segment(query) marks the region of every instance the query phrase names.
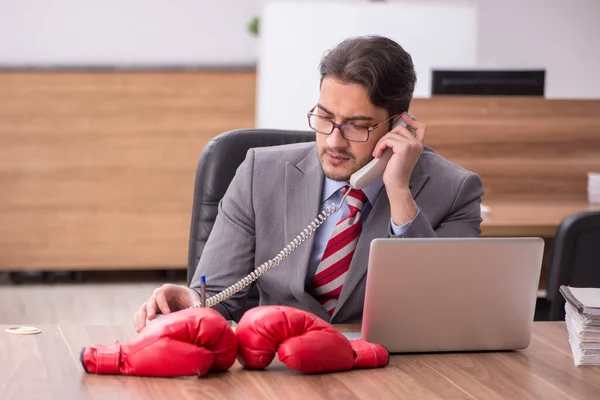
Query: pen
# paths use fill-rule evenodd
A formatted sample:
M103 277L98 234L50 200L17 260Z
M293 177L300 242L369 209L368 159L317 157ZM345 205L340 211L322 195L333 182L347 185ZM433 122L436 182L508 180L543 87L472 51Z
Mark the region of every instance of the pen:
M201 306L202 308L206 307L206 279L204 275L202 275L201 278L201 285L200 289L201 293Z

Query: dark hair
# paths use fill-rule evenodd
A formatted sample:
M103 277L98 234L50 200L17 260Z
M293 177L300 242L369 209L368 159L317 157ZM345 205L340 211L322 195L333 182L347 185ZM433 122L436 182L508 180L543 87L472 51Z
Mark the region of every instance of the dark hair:
M413 94L416 78L414 67L411 56L397 43L391 39L379 36L364 36L346 39L325 55L320 64L321 83L326 76L331 76L346 83L359 83L366 89L373 104L378 107L384 108L388 111L389 116L408 111Z

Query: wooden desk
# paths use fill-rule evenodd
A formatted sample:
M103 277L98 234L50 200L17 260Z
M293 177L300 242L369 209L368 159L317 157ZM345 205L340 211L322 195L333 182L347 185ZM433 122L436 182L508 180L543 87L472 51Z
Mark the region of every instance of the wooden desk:
M574 367L564 322L535 322L531 346L524 351L510 352L402 355L392 356L390 365L384 368L318 375L308 375L296 372L275 361L266 371L246 371L236 363L227 373L213 374L200 378L150 378L88 375L83 371L78 357L81 346L128 340L134 333L133 327L109 326L39 326L44 332L34 336L16 336L5 333L6 326L0 326L0 398L5 399L135 399L267 399L275 398L328 399L336 398L359 399L407 398L412 399L487 399L506 398L583 399L600 398L600 367ZM340 326L340 330L357 330L356 326Z
M600 204L591 204L586 201L526 201L484 201L482 203L490 208L488 216L484 217L482 224L482 236L536 236L546 238L553 238L557 228L562 220L568 216L579 212L590 211L600 211Z

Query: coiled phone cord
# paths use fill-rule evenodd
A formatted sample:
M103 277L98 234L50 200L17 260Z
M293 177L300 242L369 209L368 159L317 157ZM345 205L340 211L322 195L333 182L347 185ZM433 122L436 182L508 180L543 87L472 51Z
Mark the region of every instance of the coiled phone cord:
M238 282L206 300L206 307L211 307L229 298L251 284L269 270L282 263L286 257L290 255L295 250L322 225L326 219L341 208L351 188L348 189L337 206L333 203L324 210L297 236L281 251L277 255L276 257L264 263ZM202 304L198 303L188 308L200 308Z

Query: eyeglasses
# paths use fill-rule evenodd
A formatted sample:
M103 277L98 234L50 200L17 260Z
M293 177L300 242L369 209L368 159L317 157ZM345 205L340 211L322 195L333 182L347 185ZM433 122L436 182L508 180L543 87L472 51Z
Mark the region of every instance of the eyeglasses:
M365 126L352 123L337 124L337 123L330 119L313 113L313 112L317 106L315 106L307 113L309 127L316 132L325 135L329 135L333 132L335 128L338 128L341 134L346 140L354 142L366 142L369 138L370 132L376 129L399 114L396 114L377 124L370 126Z

